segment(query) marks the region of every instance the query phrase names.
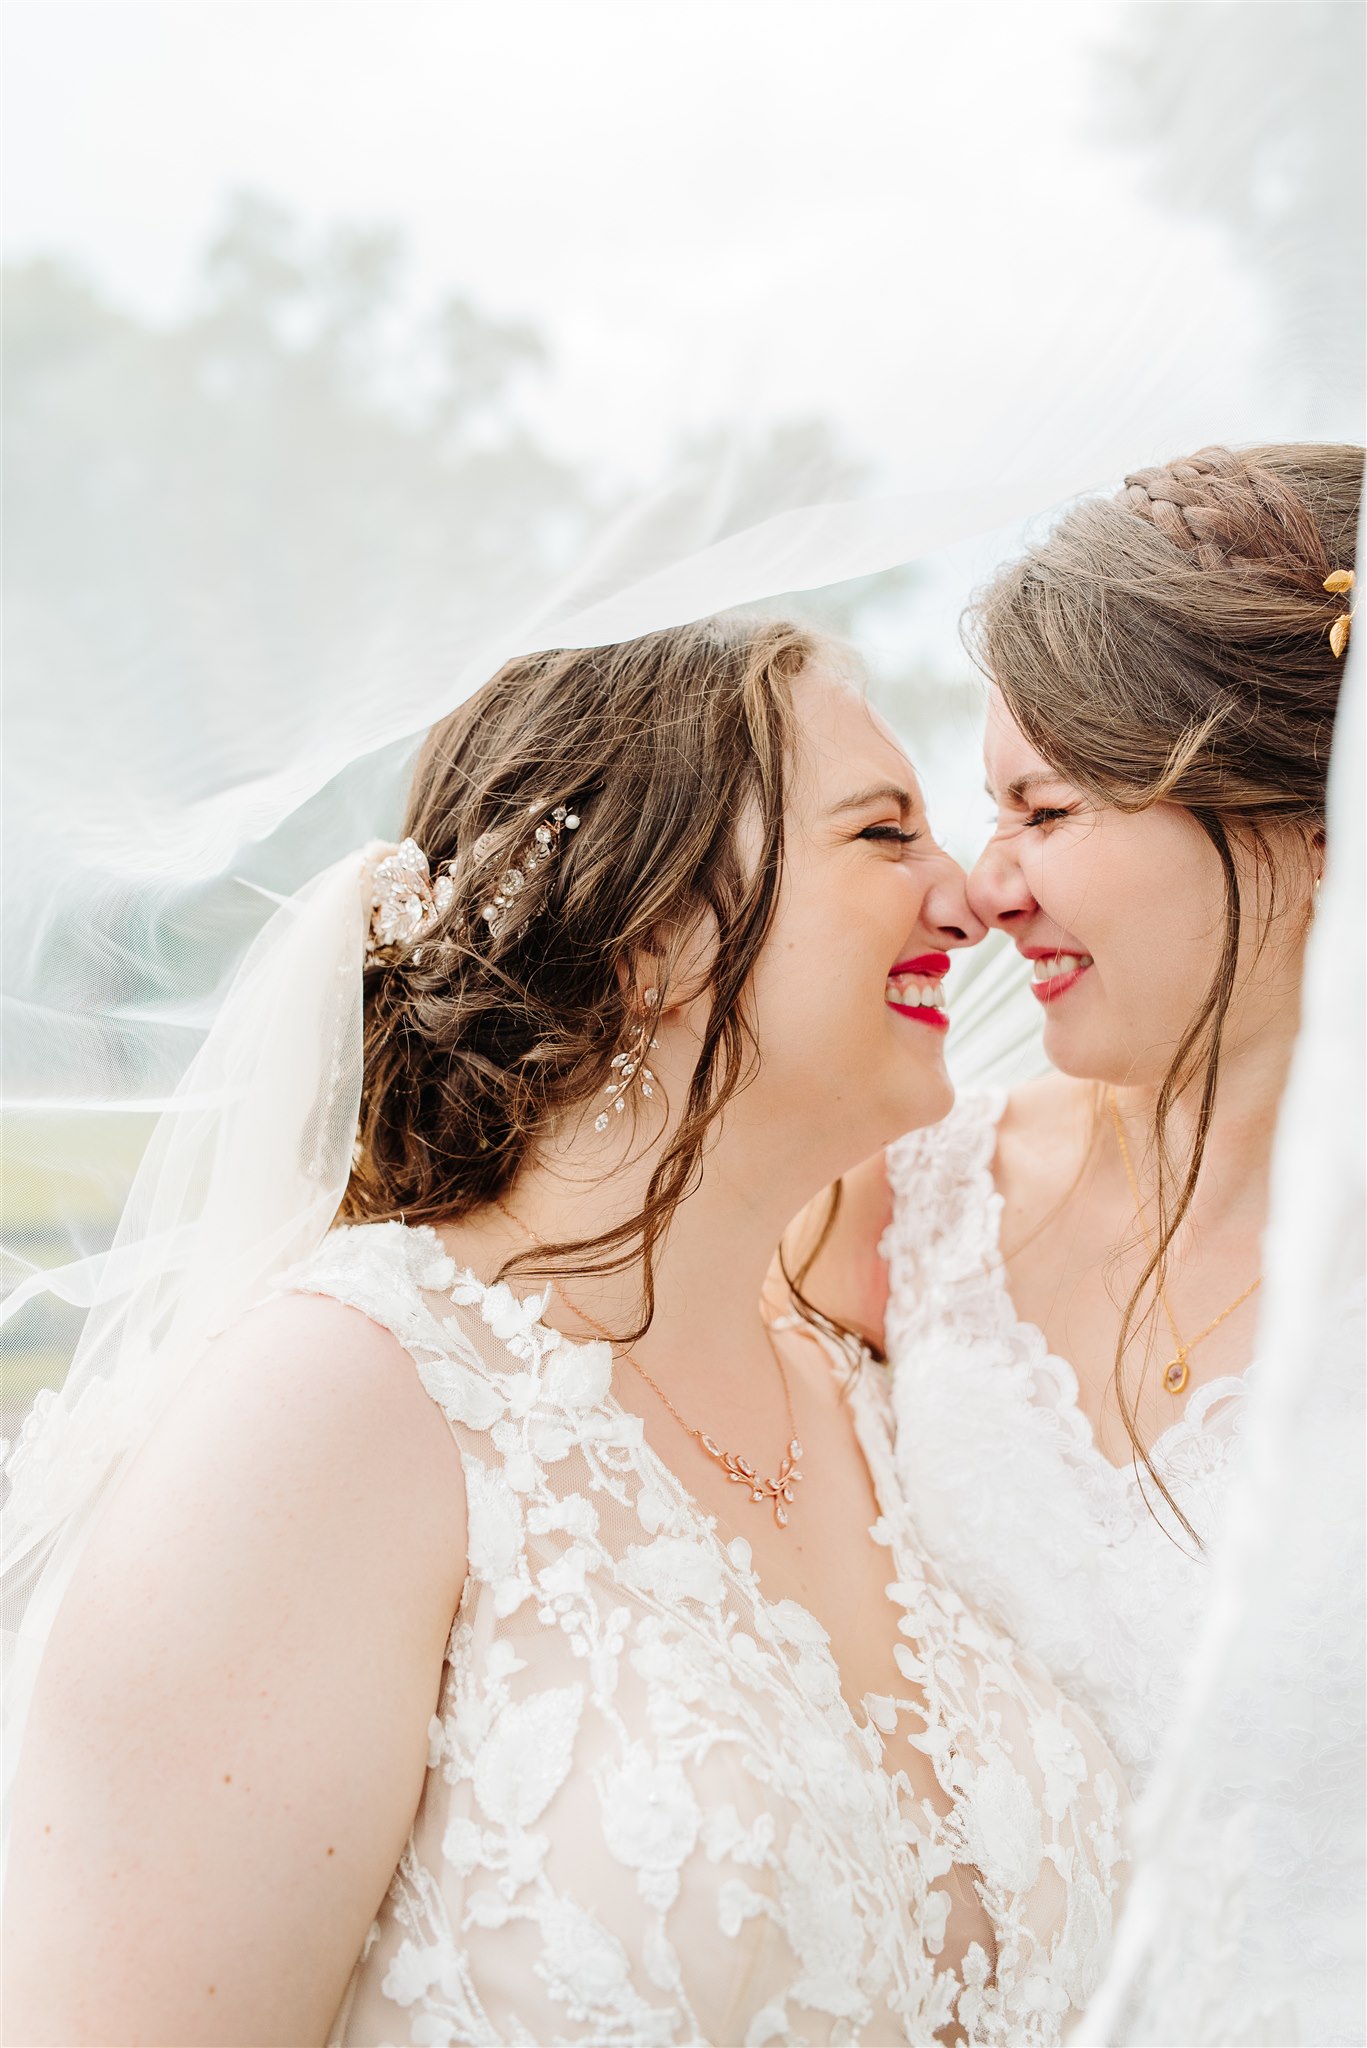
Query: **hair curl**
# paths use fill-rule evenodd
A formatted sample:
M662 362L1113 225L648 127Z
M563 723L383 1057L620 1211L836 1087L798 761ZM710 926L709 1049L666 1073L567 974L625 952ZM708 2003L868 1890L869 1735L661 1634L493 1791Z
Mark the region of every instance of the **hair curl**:
M790 622L714 617L613 646L537 653L511 661L425 739L402 828L437 866L454 862L455 899L420 945L366 971L363 1080L356 1160L340 1213L345 1220L453 1221L501 1197L562 1116L603 1096L613 1055L639 1023L636 975L647 964L662 1007L678 987L683 950L701 926L712 928L711 1008L683 1111L653 1170L641 1213L601 1235L516 1254L503 1270L614 1272L641 1263L642 1319L621 1341L636 1341L653 1317L655 1252L676 1207L699 1182L707 1136L750 1070L756 1050L744 998L775 912L783 868L785 775L796 733L790 686L826 643ZM561 803L578 811L583 823L527 881L513 914L492 931L478 913L542 816Z
M1219 960L1159 1089L1152 1134L1158 1169L1158 1229L1152 1250L1122 1312L1113 1373L1120 1409L1134 1451L1188 1535L1195 1535L1148 1458L1124 1376L1125 1355L1145 1301L1154 1313L1174 1238L1194 1196L1216 1101L1221 1055L1246 916L1235 848L1248 849L1268 883L1266 919L1273 913L1276 879L1268 828L1290 824L1311 835L1323 829L1328 761L1342 670L1328 637L1345 604L1323 587L1331 572L1353 568L1363 479L1363 450L1350 445L1299 444L1217 448L1130 475L1117 499L1086 501L1068 510L1045 541L998 575L976 599L965 621L971 649L1029 742L1060 774L1103 804L1135 812L1162 801L1185 806L1210 841L1223 872L1225 922ZM1188 1157L1174 1162L1168 1132L1174 1103L1194 1088L1198 1105Z

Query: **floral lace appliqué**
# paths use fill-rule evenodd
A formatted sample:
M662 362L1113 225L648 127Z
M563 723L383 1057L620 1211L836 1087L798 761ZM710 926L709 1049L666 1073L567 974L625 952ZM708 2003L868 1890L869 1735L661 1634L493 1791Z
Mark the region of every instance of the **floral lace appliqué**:
M886 1154L895 1207L882 1247L891 1269L887 1332L893 1366L899 1478L924 1542L960 1591L1043 1663L1068 1696L1092 1716L1132 1778L1143 1779L1178 1708L1182 1680L1206 1596L1207 1564L1141 1476L1106 1459L1081 1408L1074 1369L1050 1351L1041 1330L1017 1317L1006 1287L999 1242L1002 1203L991 1174L1004 1091L965 1097L943 1123L900 1140ZM1203 1538L1215 1533L1237 1443L1244 1391L1242 1378L1227 1377L1198 1390L1151 1450L1156 1469Z
M426 2048L473 2043L928 2043L958 2027L968 2043L1056 2043L1105 1956L1120 1851L1114 1767L1093 1729L960 1602L919 1550L896 1482L887 1391L873 1374L853 1389L857 1424L883 1512L873 1536L888 1549L889 1635L906 1691L866 1701L863 1720L846 1704L824 1627L797 1601L765 1599L743 1538L725 1539L645 1442L641 1422L614 1401L610 1347L569 1340L542 1322L546 1298L482 1284L454 1265L432 1232L395 1223L339 1229L281 1287L333 1295L395 1333L448 1421L462 1462L468 1507L468 1579L451 1631L415 1824L333 2033L335 2048L405 2039ZM968 1944L957 1932L960 1898L975 1899L984 1938ZM916 1785L895 1763L894 1741L926 1766Z

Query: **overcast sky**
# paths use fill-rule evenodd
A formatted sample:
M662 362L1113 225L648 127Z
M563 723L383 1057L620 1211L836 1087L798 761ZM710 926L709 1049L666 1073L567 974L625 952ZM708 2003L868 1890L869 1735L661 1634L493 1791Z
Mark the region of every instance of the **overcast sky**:
M21 0L7 7L5 245L11 255L60 250L136 307L165 315L185 305L198 255L230 189L249 185L318 223L340 218L398 223L412 246L415 289L428 296L458 286L489 310L529 315L550 338L558 373L538 402L546 431L647 475L680 428L734 408L833 416L868 450L911 428L933 456L964 438L954 415L995 406L1004 355L1047 368L1068 329L1076 408L1115 382L1118 357L1142 374L1148 343L1113 317L1120 270L1219 307L1233 334L1259 315L1219 227L1159 212L1140 192L1142 163L1105 141L1095 62L1121 11L1106 5L995 6L692 0L573 0L573 4L333 4ZM1207 395L1231 418L1248 396L1238 351Z
M1021 504L1038 504L1205 441L1360 431L1360 400L1315 414L1268 348L1273 295L1218 216L1169 209L1153 197L1153 152L1118 142L1100 56L1132 27L1135 8L1109 4L932 5L923 0L458 0L382 0L8 0L6 23L4 251L11 257L60 253L143 314L170 318L191 304L197 260L230 192L247 187L273 197L318 229L338 220L395 224L408 241L416 303L457 289L490 313L526 316L547 339L553 367L524 400L545 440L650 489L684 436L714 424L817 415L878 469L886 489L938 494L1018 477ZM1001 549L999 535L955 548L929 579L917 631L946 647L966 582ZM1237 119L1199 120L1197 182L1244 176ZM1304 116L1304 81L1253 76L1237 112L1249 125L1275 120L1279 84ZM1216 66L1243 56L1233 6L1203 10L1233 42ZM1253 11L1295 32L1316 11L1303 3ZM1157 6L1176 33L1192 10ZM1317 308L1306 308L1304 347L1315 347Z

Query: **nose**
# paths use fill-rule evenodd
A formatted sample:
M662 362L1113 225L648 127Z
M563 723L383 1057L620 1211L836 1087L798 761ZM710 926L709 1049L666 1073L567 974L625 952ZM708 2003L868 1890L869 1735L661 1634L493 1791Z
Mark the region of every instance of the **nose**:
M1007 930L1038 908L1018 862L1008 847L995 837L987 843L967 878L966 895L972 912L983 926Z
M976 914L970 902L965 871L957 861L946 854L940 870L923 900L922 921L940 940L945 951L976 944L986 936L986 927Z

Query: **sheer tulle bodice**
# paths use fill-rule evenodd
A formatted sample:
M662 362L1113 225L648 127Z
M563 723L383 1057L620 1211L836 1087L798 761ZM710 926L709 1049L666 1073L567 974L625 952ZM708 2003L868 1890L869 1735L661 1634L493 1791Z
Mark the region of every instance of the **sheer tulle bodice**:
M1095 1720L1133 1780L1145 1777L1174 1715L1208 1589L1207 1563L1134 1468L1116 1466L1101 1452L1080 1404L1074 1369L1051 1351L1040 1329L1018 1318L1005 1285L999 1241L1001 1204L991 1167L1005 1094L999 1090L964 1098L941 1125L911 1133L887 1151L894 1216L882 1243L890 1268L888 1323L900 1480L921 1537L959 1590L1014 1637ZM1244 1379L1228 1376L1197 1390L1150 1451L1156 1469L1203 1540L1213 1535L1231 1470L1244 1403Z
M1118 1777L1094 1729L947 1588L915 1544L893 1468L885 1381L868 1370L850 1395L881 1511L873 1539L887 1549L889 1666L901 1685L851 1711L821 1624L798 1602L765 1598L745 1543L705 1517L613 1396L609 1347L570 1341L540 1321L545 1297L524 1300L458 1270L433 1232L393 1223L338 1230L280 1286L332 1295L395 1333L451 1427L467 1485L469 1576L449 1641L424 1788L411 1834L332 2031L334 2043L730 2043L930 2041L1052 2043L1088 1995L1106 1953L1119 1853Z

